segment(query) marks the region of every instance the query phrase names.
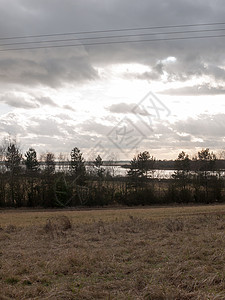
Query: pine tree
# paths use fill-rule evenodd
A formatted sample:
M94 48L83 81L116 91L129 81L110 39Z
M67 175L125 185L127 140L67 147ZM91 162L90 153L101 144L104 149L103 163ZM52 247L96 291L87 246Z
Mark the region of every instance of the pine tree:
M180 183L182 187L183 190L185 190L189 178L190 170L190 160L188 154L186 154L183 150L180 154L179 152L178 158L175 161L175 166L176 170L173 175L173 178L177 179Z
M100 155L99 154L96 158L94 163L96 167L100 168L101 167L103 163L102 159Z
M30 148L29 149L25 154L26 160L25 158L25 163L27 171L35 172L39 170L39 163L37 159L37 154L35 150L36 149Z
M73 148L70 155L71 157L70 165L71 169L71 173L75 178L78 184L83 185L85 182L86 172L83 155L82 154L80 150L76 147L74 148Z
M9 183L10 189L10 197L11 205L15 205L19 206L21 205L21 201L20 186L17 175L20 173L21 168L20 163L22 159L22 154L21 154L19 149L15 142L13 142L9 141L6 151L5 163L6 167L10 172L10 179Z
M105 171L105 169L101 167L103 165L103 161L100 155L98 155L95 160L94 163L94 164L97 168L97 173L98 177L102 179Z
M11 143L11 141L7 147L6 153L6 157L5 164L8 170L9 168L10 172L14 174L19 172L20 168L20 163L22 159L22 154L21 154L19 149L15 143Z

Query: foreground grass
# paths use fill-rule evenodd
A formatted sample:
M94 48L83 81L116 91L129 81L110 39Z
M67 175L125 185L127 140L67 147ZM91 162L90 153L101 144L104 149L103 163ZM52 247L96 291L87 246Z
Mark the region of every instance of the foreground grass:
M72 223L78 224L98 222L100 220L105 221L126 220L131 215L138 218L145 219L156 219L180 217L203 214L208 214L225 213L225 205L200 205L198 206L190 206L158 207L154 207L130 208L110 209L74 210L64 210L60 209L56 210L50 209L46 210L42 209L38 210L13 210L15 209L7 210L0 210L0 226L13 225L17 227L34 226L44 225L48 219L53 217L65 215L69 217Z
M225 206L197 207L118 210L58 212L0 212L0 299L156 299L225 299Z

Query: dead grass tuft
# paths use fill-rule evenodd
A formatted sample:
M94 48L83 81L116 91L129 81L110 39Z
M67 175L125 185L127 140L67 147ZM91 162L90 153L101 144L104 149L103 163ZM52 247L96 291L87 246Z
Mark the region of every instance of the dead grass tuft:
M14 225L10 225L12 224L8 225L7 225L5 229L5 232L10 233L15 232L17 229L18 228Z
M172 232L183 231L185 226L184 225L184 221L180 219L169 219L165 221L165 229L170 232Z
M70 220L67 216L63 215L55 217L48 219L47 219L46 223L43 228L45 232L50 234L53 237L65 234L66 231L72 228L72 224Z

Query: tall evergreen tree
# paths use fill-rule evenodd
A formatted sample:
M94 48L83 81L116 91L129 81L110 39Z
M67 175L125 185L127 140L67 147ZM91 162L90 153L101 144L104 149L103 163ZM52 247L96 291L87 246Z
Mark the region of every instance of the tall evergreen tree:
M80 150L76 147L72 149L70 154L71 158L70 164L71 172L71 173L75 178L78 184L83 185L85 182L86 172L83 155Z
M96 167L100 168L101 167L103 163L102 159L100 155L98 155L95 160L94 163Z
M7 168L10 172L14 174L14 173L18 173L20 169L20 163L22 159L22 154L21 154L19 149L16 143L11 143L10 141L8 147L7 145L6 155L5 164Z
M178 157L175 161L175 166L176 170L173 175L173 177L179 181L182 187L182 189L185 189L186 187L189 176L190 170L190 160L188 154L186 154L183 150L181 153L179 153Z
M102 166L103 165L103 161L100 155L98 155L95 160L94 163L94 164L97 168L97 173L98 177L102 179L104 174L105 170Z
M21 201L22 197L21 192L21 186L19 182L19 178L18 175L20 172L21 168L20 164L22 159L22 155L16 143L17 142L13 142L9 141L6 150L5 163L6 167L10 172L10 179L9 183L10 189L10 196L9 194L11 205L21 206Z
M153 170L155 161L155 159L152 155L151 157L148 151L145 151L140 153L132 159L130 163L131 165L130 169L128 172L128 176L136 178L137 177L144 179L144 178L146 179L148 175L148 171L151 170Z
M37 159L37 154L35 150L36 149L30 148L29 149L25 154L25 163L27 171L35 172L39 170L39 163Z
M28 184L27 194L28 199L27 200L27 205L31 207L35 205L35 201L37 196L37 191L35 188L35 175L36 177L38 170L39 172L39 163L37 159L37 154L35 150L36 149L30 148L29 149L25 154L25 162L26 168L28 175L29 175L27 180Z

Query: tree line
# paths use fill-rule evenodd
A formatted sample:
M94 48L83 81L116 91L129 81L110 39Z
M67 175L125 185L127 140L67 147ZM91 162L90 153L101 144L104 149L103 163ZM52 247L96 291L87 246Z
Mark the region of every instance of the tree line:
M30 148L23 156L16 142L9 140L0 147L0 159L2 163L0 173L0 207L45 207L90 206L121 205L145 205L179 203L204 203L225 202L224 179L222 171L217 168L217 156L207 148L199 151L195 157L191 159L184 151L180 152L175 162L175 171L170 179L158 179L154 176L156 159L150 155L148 151L141 152L132 159L126 176L122 177L114 177L104 168L102 159L99 154L92 162L92 166L88 171L85 165L85 160L82 153L79 148L75 147L70 151L69 170L65 170L61 169L56 172L56 161L54 153L49 152L42 156L41 161L45 164L41 165L34 148Z

